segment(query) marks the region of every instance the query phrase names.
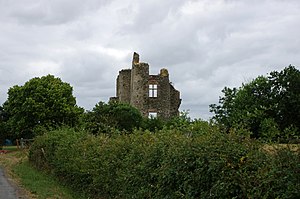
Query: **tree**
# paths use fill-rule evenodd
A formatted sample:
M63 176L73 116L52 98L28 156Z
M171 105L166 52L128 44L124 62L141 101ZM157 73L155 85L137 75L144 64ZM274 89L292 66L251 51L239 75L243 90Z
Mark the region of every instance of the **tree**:
M274 116L275 120L278 124L282 130L291 126L295 126L296 128L300 129L300 71L295 68L295 67L290 65L290 66L279 72L275 71L270 73L269 80L272 87L272 94L274 102L274 107L275 105L277 110Z
M225 125L223 126L228 129L232 126L232 125L234 122L234 117L232 117L234 110L234 101L236 97L238 89L236 88L230 89L232 88L225 87L222 91L223 94L224 92L224 97L220 97L219 100L219 104L221 105L211 104L210 107L210 112L214 112L215 114L216 115L212 118L219 124Z
M74 126L78 120L79 116L84 110L76 105L76 100L72 93L73 89L68 83L62 82L60 78L56 78L51 75L47 75L40 78L38 77L31 79L22 86L14 86L8 90L8 98L3 107L9 118L7 122L12 132L20 136L29 137L34 136L36 129L40 127L47 128L51 128L59 126L63 124L66 125Z
M0 106L0 149L1 149L7 135L6 124L7 117L2 106Z
M224 97L220 97L219 101L219 105L214 104L210 105L210 111L215 113L213 120L217 123L225 127L226 131L232 128L241 127L247 128L252 132L252 136L258 138L267 135L273 138L276 138L285 135L278 135L278 130L283 133L286 128L294 127L300 130L300 71L293 66L289 66L280 72L275 71L270 73L268 77L260 76L247 84L243 84L239 89L235 88L231 89L226 87L222 90ZM267 129L274 129L267 132ZM273 132L273 135L269 134Z
M142 116L139 110L135 108L128 104L119 103L111 102L107 104L103 102L98 102L93 109L93 110L86 113L84 119L86 128L94 134L103 133L111 133L111 130L114 129L130 131L141 126L142 122Z

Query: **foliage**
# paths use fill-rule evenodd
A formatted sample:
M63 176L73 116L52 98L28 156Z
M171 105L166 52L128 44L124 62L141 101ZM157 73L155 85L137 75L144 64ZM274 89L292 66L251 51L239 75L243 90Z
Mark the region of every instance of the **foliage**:
M30 162L38 168L45 169L58 176L58 178L73 186L77 190L86 191L95 198L296 198L300 197L299 186L299 167L300 163L299 154L288 150L278 149L276 153L269 153L262 150L262 145L258 142L234 133L226 134L219 133L218 130L201 121L197 121L194 125L195 130L188 134L177 129L168 130L164 129L155 133L138 130L131 134L114 134L110 136L102 134L96 136L83 132L76 132L71 129L62 129L37 137L30 150L29 156Z
M274 102L275 100L274 106L276 106L276 110L274 118L277 123L278 123L280 130L284 130L285 128L289 128L290 126L294 126L300 129L300 75L300 71L292 66L290 66L279 72L275 71L270 73L269 80L272 86L271 96L274 96Z
M289 147L285 147L276 151L273 158L271 158L269 164L267 168L268 172L261 173L261 176L264 180L260 183L266 193L267 198L300 198L300 172L299 174L300 168L300 156L299 154L300 152L298 147L298 152L293 152Z
M152 132L157 132L158 130L162 130L164 128L166 121L159 117L154 117L156 118L144 118L143 120L142 127L144 130L148 130Z
M142 116L138 109L135 108L128 104L126 104L111 102L107 104L103 102L98 102L100 103L96 104L92 111L86 113L84 119L85 124L87 129L94 134L103 133L110 133L112 129L117 129L120 131L124 130L129 132L136 128L140 127L142 124Z
M248 83L244 84L239 88L233 88L233 89L225 87L222 91L225 95L219 99L219 105L214 104L210 105L210 111L216 113L212 120L224 127L227 132L233 128L237 128L241 126L251 131L252 137L275 140L279 138L285 137L285 135L279 133L292 126L298 129L300 128L300 81L300 71L293 66L290 66L279 72L275 71L270 73L268 77L260 76ZM296 136L300 135L299 130Z
M74 126L78 120L79 115L84 111L81 108L77 107L75 98L72 93L72 87L67 83L60 81L62 80L51 75L47 75L40 78L37 77L30 80L22 86L14 86L8 90L8 98L3 107L9 118L7 122L12 132L20 136L27 137L31 137L35 135L34 130L41 126L47 128L59 126L63 124L66 125Z
M218 130L218 128L216 125L212 125L210 122L199 119L196 119L192 120L188 115L188 111L182 111L179 116L177 116L167 120L164 120L158 117L159 118L148 118L144 119L143 128L141 129L149 131L154 133L167 130L168 131L172 130L179 131L189 136L189 135L196 134L204 134L211 133Z
M4 110L2 106L0 106L0 148L1 150L3 143L4 145L5 137L6 139L8 135L7 130L7 115Z
M237 93L238 89L236 88L230 89L232 88L225 87L222 91L223 94L224 92L224 97L220 97L219 100L219 104L221 105L211 104L210 107L210 112L214 112L215 114L215 116L213 118L217 123L224 126L227 130L231 127L232 127L235 122L235 117L233 117L235 109L235 105L234 103Z
M260 125L261 133L261 138L266 141L272 142L276 141L276 140L280 135L280 131L278 130L278 126L276 122L275 122L273 118L265 118L267 119L263 119Z
M148 130L152 132L156 132L163 129L180 129L185 131L189 131L188 129L192 123L192 119L188 116L189 112L187 111L184 111L180 112L179 116L176 116L169 119L165 119L158 117L152 118L154 117L148 118L144 118L143 128L144 130Z
M190 117L188 116L189 112L187 111L182 111L179 116L171 118L171 119L167 121L166 126L171 129L174 128L184 128L188 127L191 123L192 121Z

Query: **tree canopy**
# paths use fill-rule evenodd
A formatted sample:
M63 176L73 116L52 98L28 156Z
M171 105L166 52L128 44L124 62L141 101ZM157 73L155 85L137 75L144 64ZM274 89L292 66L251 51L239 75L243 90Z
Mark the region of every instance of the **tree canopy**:
M248 83L244 84L239 88L232 88L225 87L222 91L224 96L220 97L218 105L214 104L210 105L210 111L214 113L213 120L222 125L228 130L231 128L242 127L249 129L252 133L252 136L257 138L270 136L275 138L287 136L280 132L285 132L286 129L300 129L300 71L293 66L290 65L279 72L275 71L271 72L267 77L263 76L260 76Z
M10 129L13 133L27 137L32 137L35 129L42 126L46 128L59 126L63 124L73 126L78 120L79 116L83 111L83 109L77 106L75 97L73 95L73 89L69 84L64 82L59 78L57 78L52 75L48 75L46 76L33 78L27 82L22 86L14 86L8 90L8 99L3 105L4 112L7 113L8 119L7 123Z
M7 121L6 112L5 114L4 110L2 106L0 106L0 150L2 146L2 144L4 143L4 139L6 138L7 131L6 133L6 119Z
M135 108L128 104L112 102L108 103L100 102L95 105L95 106L92 110L86 113L84 118L86 126L86 128L95 134L102 133L110 133L111 127L122 131L123 130L130 131L134 128L139 128L142 124L143 119L139 110Z

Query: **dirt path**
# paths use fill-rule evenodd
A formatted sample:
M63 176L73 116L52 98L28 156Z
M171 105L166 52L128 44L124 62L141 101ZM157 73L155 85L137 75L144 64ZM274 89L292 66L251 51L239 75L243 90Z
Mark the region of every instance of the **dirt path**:
M27 156L26 155L23 151L5 151L5 154L4 152L0 153L0 199L28 199L30 198L25 190L19 187L19 182L13 176L12 170L11 168Z
M4 173L3 169L1 167L0 170L0 199L25 199L25 197L21 196L18 192L17 188L11 184L7 178L7 177Z

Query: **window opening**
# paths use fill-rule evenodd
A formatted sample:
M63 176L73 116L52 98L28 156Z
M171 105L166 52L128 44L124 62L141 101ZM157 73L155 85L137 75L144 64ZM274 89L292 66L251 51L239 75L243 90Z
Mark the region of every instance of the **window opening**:
M157 85L155 84L149 84L149 97L157 97Z
M149 112L148 116L149 118L150 119L157 118L157 112Z

